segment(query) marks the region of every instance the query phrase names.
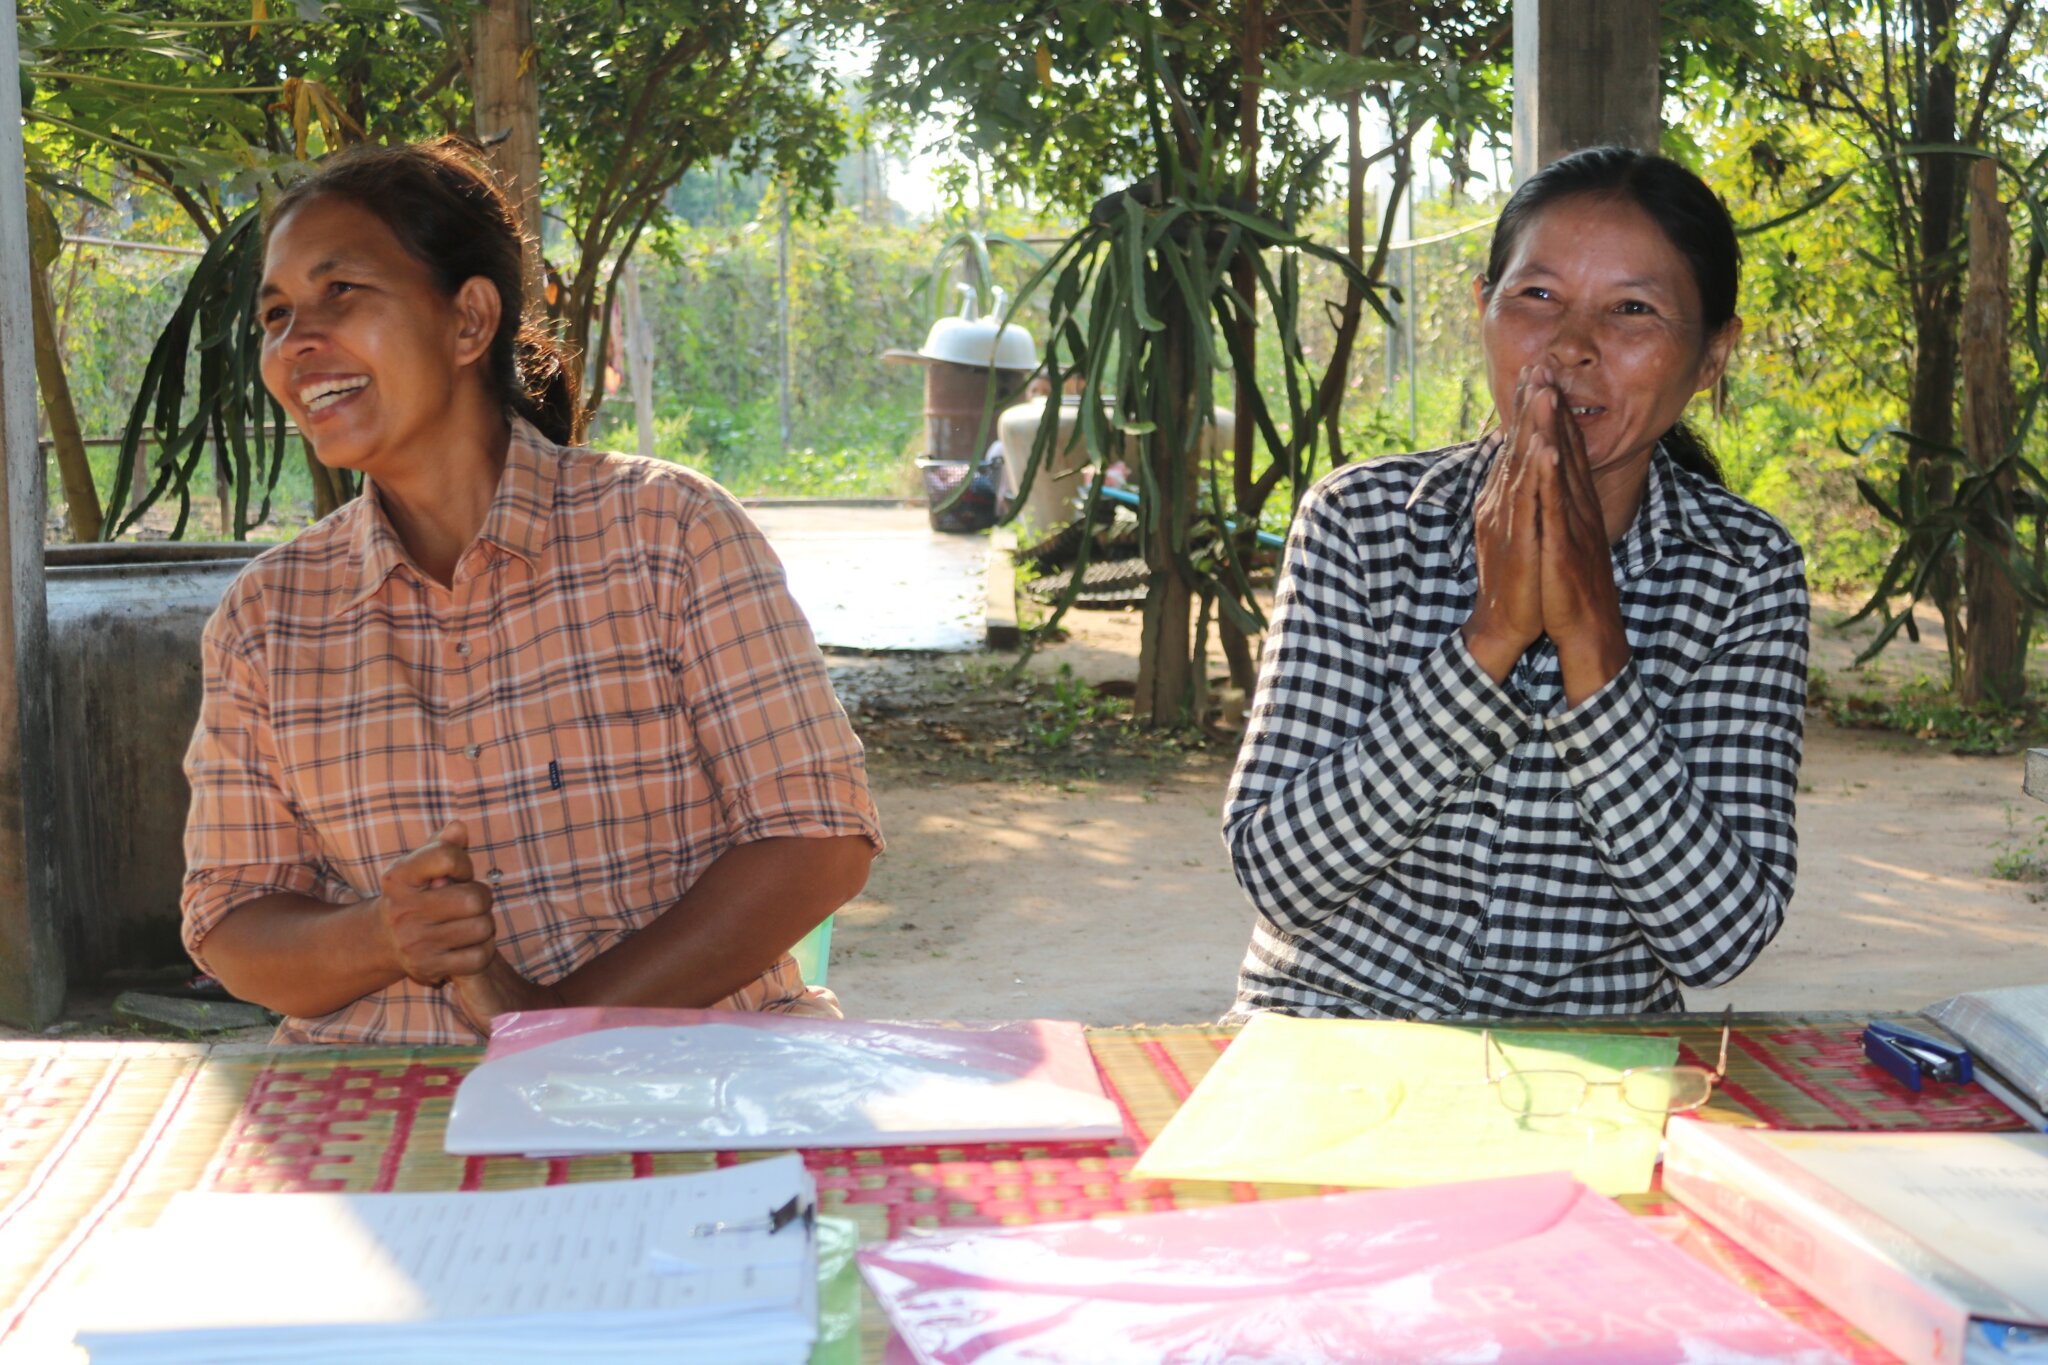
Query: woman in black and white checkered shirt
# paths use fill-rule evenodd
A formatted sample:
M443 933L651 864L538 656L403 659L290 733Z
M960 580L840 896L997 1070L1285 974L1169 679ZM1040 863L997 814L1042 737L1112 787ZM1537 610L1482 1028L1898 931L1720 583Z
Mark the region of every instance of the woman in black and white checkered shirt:
M1726 207L1696 176L1668 160L1618 148L1590 148L1557 161L1517 188L1497 223L1486 272L1474 285L1499 428L1473 444L1343 466L1305 496L1288 543L1257 696L1224 815L1236 875L1258 910L1233 1012L1402 1017L1633 1012L1680 1008L1681 984L1720 985L1742 972L1780 928L1795 876L1794 798L1807 679L1808 603L1800 548L1774 519L1726 490L1701 440L1679 422L1692 396L1718 383L1743 325L1735 310L1740 253Z

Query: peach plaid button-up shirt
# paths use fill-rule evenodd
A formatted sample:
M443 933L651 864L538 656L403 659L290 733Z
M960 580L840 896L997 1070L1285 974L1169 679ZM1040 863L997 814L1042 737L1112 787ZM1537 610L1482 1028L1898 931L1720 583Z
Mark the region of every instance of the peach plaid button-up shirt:
M399 543L373 490L295 539L258 557L230 588L205 630L203 709L185 763L194 796L186 832L184 942L203 966L207 933L241 903L282 891L340 904L376 895L383 870L457 817L467 823L477 875L493 885L499 952L528 978L550 984L658 917L729 847L767 837L860 835L882 845L862 755L773 551L740 507L713 483L674 464L554 446L525 423L515 423L507 462L483 528L445 588L418 571ZM281 1041L442 1043L475 1039L445 991L402 980L326 1017L286 1020ZM816 1000L788 956L724 1004L741 1009L805 1009Z

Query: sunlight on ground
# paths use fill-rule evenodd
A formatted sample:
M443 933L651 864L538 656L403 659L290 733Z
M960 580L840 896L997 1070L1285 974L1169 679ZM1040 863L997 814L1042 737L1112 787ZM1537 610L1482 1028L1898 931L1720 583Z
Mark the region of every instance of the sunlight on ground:
M1846 860L1875 870L1902 877L1925 885L1965 891L1984 891L1988 882L1983 878L1960 878L1858 856Z

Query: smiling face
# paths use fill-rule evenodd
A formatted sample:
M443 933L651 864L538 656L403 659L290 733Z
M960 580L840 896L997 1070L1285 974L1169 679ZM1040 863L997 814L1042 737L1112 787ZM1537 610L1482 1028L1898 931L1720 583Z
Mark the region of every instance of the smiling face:
M264 330L262 372L265 385L293 418L325 466L352 468L383 481L417 463L421 452L441 448L451 433L443 428L475 406L455 399L483 381L479 364L497 323L495 289L486 280L470 279L453 297L442 292L427 265L409 253L380 218L347 198L324 194L295 207L271 230L259 307Z
M1692 395L1718 382L1741 327L1737 318L1709 337L1702 318L1699 289L1688 262L1649 215L1625 199L1581 195L1557 201L1528 220L1493 286L1475 281L1492 397L1503 422L1514 413L1517 376L1524 365L1549 365L1567 394L1597 479L1604 481L1646 464L1656 441L1679 420Z

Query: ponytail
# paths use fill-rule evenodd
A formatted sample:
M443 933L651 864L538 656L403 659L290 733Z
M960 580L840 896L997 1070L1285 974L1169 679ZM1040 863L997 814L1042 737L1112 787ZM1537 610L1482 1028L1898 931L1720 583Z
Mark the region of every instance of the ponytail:
M1668 456L1677 467L1695 474L1718 487L1727 487L1726 480L1711 450L1704 440L1690 424L1680 421L1663 435L1661 443Z
M577 378L565 362L563 350L551 328L537 320L530 319L521 326L516 337L516 377L507 387L512 396L510 410L533 425L544 437L558 445L577 445L583 442L584 411L579 400Z

